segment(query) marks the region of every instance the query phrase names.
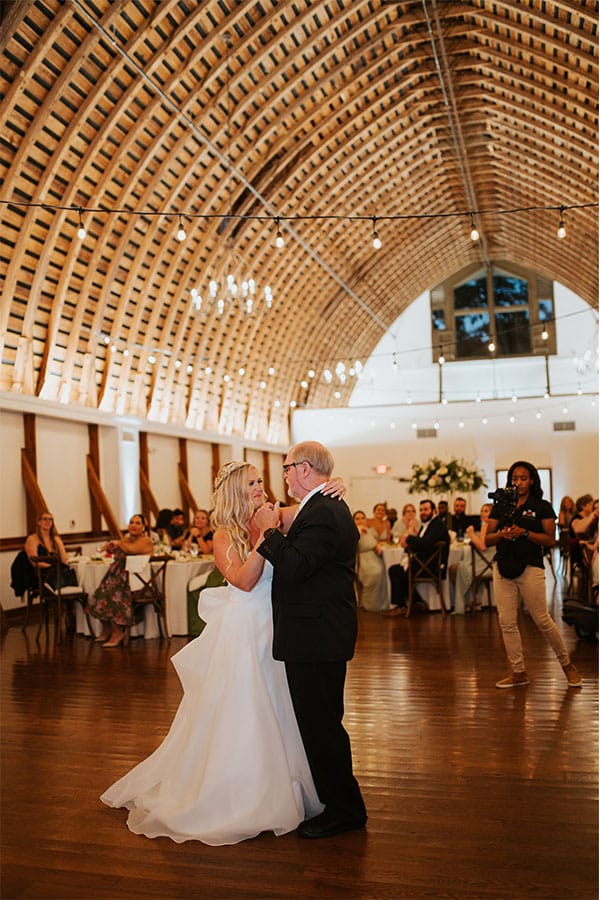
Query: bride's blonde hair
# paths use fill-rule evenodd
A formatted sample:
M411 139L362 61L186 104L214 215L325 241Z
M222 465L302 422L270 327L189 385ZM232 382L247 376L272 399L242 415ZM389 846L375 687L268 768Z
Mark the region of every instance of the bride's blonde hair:
M250 520L254 512L254 506L248 494L248 469L253 467L249 462L231 461L221 467L215 480L214 487L213 509L211 518L213 527L226 529L230 537L230 546L236 550L243 561L249 556L251 551L249 526Z

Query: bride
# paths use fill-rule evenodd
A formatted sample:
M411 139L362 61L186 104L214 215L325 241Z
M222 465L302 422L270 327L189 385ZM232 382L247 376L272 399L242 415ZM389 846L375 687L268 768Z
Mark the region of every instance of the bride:
M322 812L293 712L283 663L272 659L271 566L256 550L263 537L251 518L265 500L262 478L250 463L232 461L221 467L214 484L214 559L229 585L201 591L200 614L207 624L201 635L171 658L185 692L168 734L156 751L113 785L100 798L107 806L129 808L127 823L130 831L150 837L166 836L177 842L196 839L210 845L233 844L268 830L280 835L293 830L305 819ZM280 510L282 529L287 532L297 509L285 506ZM345 492L337 480L328 483L324 491L337 496Z

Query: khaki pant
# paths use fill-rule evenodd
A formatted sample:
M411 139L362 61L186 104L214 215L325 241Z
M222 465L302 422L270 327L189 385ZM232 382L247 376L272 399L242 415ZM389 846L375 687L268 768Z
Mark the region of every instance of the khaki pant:
M521 637L517 622L519 597L520 593L533 620L538 628L546 638L563 667L570 663L569 653L554 621L548 611L546 598L545 573L543 569L535 566L527 566L522 574L513 579L503 578L500 574L496 563L493 565L493 581L495 602L497 607L500 627L508 659L513 672L525 672L525 665Z

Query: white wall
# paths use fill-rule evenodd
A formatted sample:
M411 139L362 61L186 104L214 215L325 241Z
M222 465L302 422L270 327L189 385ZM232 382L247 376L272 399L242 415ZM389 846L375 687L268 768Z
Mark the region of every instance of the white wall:
M591 435L577 437L561 434L541 443L525 434L514 435L509 433L503 437L496 436L492 441L480 440L476 446L470 441L417 440L397 443L393 446L381 444L357 447L339 446L331 447L336 463L335 471L345 479L349 488L347 500L352 509L361 508L369 514L375 503L383 501L398 509L406 502L422 499L419 495L408 495L407 484L398 481L398 477L410 477L412 463L422 463L434 455L444 459L454 456L474 462L485 474L489 487L472 494L466 494L469 512L476 512L496 485L496 469L508 469L516 459L526 459L538 467L552 469L553 502L557 511L562 497L566 494L575 497L588 492L598 497L597 439ZM391 474L378 477L373 470L378 463L385 463L392 466Z

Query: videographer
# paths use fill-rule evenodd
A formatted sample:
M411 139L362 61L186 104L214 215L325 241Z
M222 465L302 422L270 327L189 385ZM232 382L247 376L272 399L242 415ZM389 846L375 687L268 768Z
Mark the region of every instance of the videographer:
M565 644L547 607L544 562L543 558L544 550L554 548L556 515L550 503L542 499L543 493L538 471L531 463L517 460L510 468L507 477L507 487L489 495L495 502L491 512L485 537L486 547L497 547L493 573L494 593L504 645L512 671L510 675L496 683L497 688L510 688L528 684L520 632L518 626L518 605L520 593L535 624L548 641L562 666L570 687L581 687L581 676L571 661Z

